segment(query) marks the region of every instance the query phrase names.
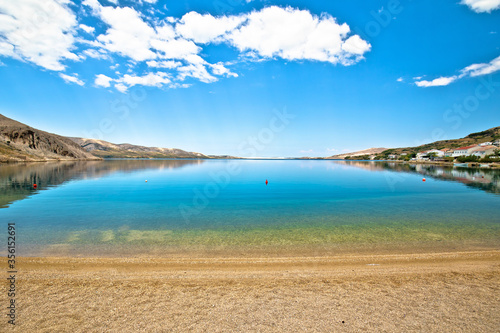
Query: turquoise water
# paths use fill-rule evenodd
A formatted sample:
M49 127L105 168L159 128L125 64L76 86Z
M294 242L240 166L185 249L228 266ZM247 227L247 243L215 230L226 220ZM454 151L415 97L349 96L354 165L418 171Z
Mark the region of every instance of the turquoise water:
M271 251L327 251L378 247L383 246L394 249L406 247L497 248L500 243L500 170L459 169L420 165L414 166L375 162L314 161L304 160L111 160L99 162L69 162L0 166L0 221L16 223L19 255L156 255L194 251L233 251L237 249Z

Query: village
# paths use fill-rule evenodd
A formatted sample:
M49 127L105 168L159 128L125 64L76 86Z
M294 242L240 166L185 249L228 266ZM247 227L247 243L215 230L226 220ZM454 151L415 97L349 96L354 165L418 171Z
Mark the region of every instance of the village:
M496 140L495 142L485 142L474 145L465 146L453 149L452 148L439 150L440 149L434 149L417 153L415 158L412 158L412 160L428 161L431 160L449 160L445 158L469 157L474 156L478 158L483 158L494 155L499 151L500 147L500 140Z

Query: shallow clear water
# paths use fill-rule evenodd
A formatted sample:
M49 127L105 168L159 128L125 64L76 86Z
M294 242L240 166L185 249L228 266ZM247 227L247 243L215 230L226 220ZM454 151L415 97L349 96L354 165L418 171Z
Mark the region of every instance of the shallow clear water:
M248 251L259 250L278 253L282 248L297 253L324 253L349 249L353 251L386 247L395 250L399 248L498 248L500 241L500 170L458 169L419 165L415 166L375 162L275 160L111 160L99 162L36 163L0 166L0 221L16 223L19 255L163 255L193 251Z

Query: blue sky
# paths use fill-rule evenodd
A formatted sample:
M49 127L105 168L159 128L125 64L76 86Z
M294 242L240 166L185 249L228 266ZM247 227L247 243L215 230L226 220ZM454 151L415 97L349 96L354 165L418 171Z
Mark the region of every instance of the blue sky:
M177 148L209 154L228 154L242 156L325 156L372 147L391 147L412 146L442 139L455 138L500 125L500 0L390 1L274 1L223 0L205 1L45 0L0 0L0 113L37 128L67 136L89 137L113 142Z

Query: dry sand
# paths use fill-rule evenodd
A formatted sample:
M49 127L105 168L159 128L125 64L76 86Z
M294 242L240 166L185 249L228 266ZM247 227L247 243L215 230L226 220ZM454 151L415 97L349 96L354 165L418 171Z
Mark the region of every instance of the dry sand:
M17 324L14 328L7 324L6 315L1 315L0 332L35 332L363 332L500 332L500 251L472 251L422 254L345 255L330 257L168 259L154 258L19 258L18 263ZM4 287L0 297L2 311L6 312L7 296Z

